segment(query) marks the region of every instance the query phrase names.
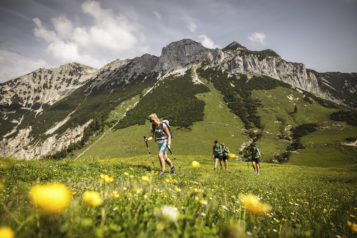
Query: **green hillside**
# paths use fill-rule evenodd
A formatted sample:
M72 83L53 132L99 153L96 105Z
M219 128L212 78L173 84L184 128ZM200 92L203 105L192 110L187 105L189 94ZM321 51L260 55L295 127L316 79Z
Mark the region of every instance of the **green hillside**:
M222 95L210 84L205 81L209 92L196 94L197 100L204 102L204 116L203 121L195 122L188 128L173 127L174 138L173 141L173 151L178 154L187 155L211 155L211 148L215 139L219 140L226 143L230 147L232 151L238 151L242 143L247 140L247 136L243 127L243 124L239 118L229 111L223 100ZM146 154L147 150L143 141L143 135L148 136L150 132L150 125L147 120L145 125L137 125L122 129L114 130L110 132L87 151L83 156L88 157L108 158L115 157L120 157L135 156L139 154ZM157 148L155 143L150 143L151 150L156 154ZM148 111L142 115L143 120L151 113L156 111ZM191 114L188 112L185 116L189 118ZM153 97L156 95L148 94L147 97ZM170 117L164 117L165 119Z
M105 123L107 128L115 124L115 127L91 139L83 149L73 152L71 157L95 158L100 159L129 157L147 154L147 150L142 138L149 135L150 125L146 118L150 113L155 112L163 119L169 119L174 133L173 146L173 152L177 155L204 155L210 161L211 147L215 139L226 143L232 151L238 155L238 159L246 159L242 150L251 140L255 139L263 154L262 161L271 162L287 162L302 165L308 165L339 166L356 159L356 147L344 145L345 140L357 134L357 127L342 122L332 121L329 116L339 109L331 107L325 107L325 102L307 93L297 91L282 83L270 78L253 75L243 75L239 77L229 77L223 74L212 74L213 71L206 71L198 70L202 84L194 85L190 74L178 77L172 77L160 83L149 93L144 95L148 88L141 93L141 97L137 96L125 101L112 111ZM153 154L157 154L157 145L151 141L149 145ZM314 127L315 132L302 131L310 125ZM127 108L135 102L139 102L124 115ZM182 94L180 87L190 87Z

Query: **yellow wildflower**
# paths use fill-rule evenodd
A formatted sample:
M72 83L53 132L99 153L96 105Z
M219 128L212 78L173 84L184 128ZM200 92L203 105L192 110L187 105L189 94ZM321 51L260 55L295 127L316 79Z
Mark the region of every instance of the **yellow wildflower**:
M133 189L133 192L137 194L141 194L143 191L143 189L141 188L139 188L135 186Z
M282 218L282 222L286 222L287 220L288 219Z
M165 179L166 184L167 183L170 183L171 182L170 179Z
M95 207L101 205L103 201L99 193L95 191L86 191L83 195L83 199L84 203L91 207Z
M16 237L14 235L14 233L11 228L10 228L6 226L2 226L1 228L0 226L0 237L3 238L12 238Z
M198 201L203 205L207 205L208 204L207 200L201 199Z
M197 188L195 188L194 191L196 193L201 193L202 192L201 189Z
M352 226L352 222L348 220L347 223L347 224L350 228Z
M142 176L141 180L143 181L141 182L148 183L150 181L148 176Z
M357 224L355 223L353 223L352 226L352 230L353 232L357 232Z
M124 172L125 177L126 176L129 176L129 173L128 172Z
M175 179L173 179L172 182L173 184L177 184L179 182Z
M113 182L114 180L114 178L112 176L106 175L101 174L101 178L105 181L104 182L108 184Z
M233 195L230 197L234 200L237 200L237 197L234 195Z
M118 191L113 191L111 195L112 195L113 198L119 198L119 195Z
M196 161L192 161L192 167L195 168L199 168L200 167L200 163Z
M328 211L325 207L323 210L323 213L327 213Z
M237 157L236 156L234 153L229 153L228 156L229 159L233 159Z
M130 178L133 179L135 177L132 175L130 175Z
M31 189L29 193L30 199L34 206L40 210L41 214L45 215L49 215L61 213L64 209L68 207L72 199L72 194L70 190L66 185L58 183L49 183L51 184L39 185L34 185Z
M280 220L278 219L274 219L276 223L280 223Z
M355 218L356 216L352 214L350 214L350 217Z
M180 193L181 191L181 189L177 187L174 188L177 193Z
M271 210L271 206L270 205L265 203L261 203L258 199L258 197L253 194L250 194L246 195L240 195L240 199L244 206L247 211L253 214L257 215L261 215Z

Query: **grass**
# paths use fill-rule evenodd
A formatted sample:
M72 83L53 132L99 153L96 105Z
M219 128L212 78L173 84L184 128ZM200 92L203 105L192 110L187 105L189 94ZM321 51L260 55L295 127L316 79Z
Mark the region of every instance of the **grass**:
M185 155L205 155L210 156L212 151L213 141L216 139L226 144L233 153L238 153L240 146L248 138L244 129L244 125L239 118L230 112L223 100L223 96L209 83L203 80L210 91L206 93L195 94L197 98L205 103L203 121L194 122L190 128L182 128L172 127L174 135L173 142L173 149L174 153ZM148 153L142 136L148 136L150 131L150 125L147 120L145 125L138 125L114 131L108 132L106 136L87 151L84 155L86 157L97 157L101 159L111 157L126 157L138 155L144 155ZM157 153L157 147L155 143L150 142L149 145L152 153ZM123 107L118 107L118 110Z
M290 142L283 137L289 136L289 127L296 127L303 124L316 123L314 124L332 123L329 119L329 115L338 110L336 109L327 108L315 103L311 104L303 100L303 95L296 91L295 90L283 87L278 87L271 90L254 90L252 93L252 98L259 100L262 106L258 108L258 115L261 119L261 123L264 128L261 139L257 142L261 149L264 161L270 161L274 160L274 156L283 153ZM334 137L334 131L326 131L325 136L332 138ZM297 112L294 114L294 104L297 108ZM324 151L320 157L324 157L325 153ZM349 133L347 133L346 138L348 137ZM283 139L279 139L280 135ZM300 164L303 164L305 161Z
M337 168L309 167L286 164L280 165L263 163L261 176L254 175L246 163L233 160L229 160L229 173L218 171L214 174L212 160L205 156L185 156L177 155L182 168L174 175L168 174L164 177L158 177L158 162L155 158L156 169L152 170L151 163L147 156L120 158L68 160L56 161L45 160L37 161L15 161L8 159L2 159L0 168L1 180L3 187L0 191L0 224L10 226L16 233L16 237L166 237L215 237L234 232L240 237L248 235L252 237L334 237L338 235L342 237L353 237L352 229L347 225L347 221L357 223L356 192L356 164ZM61 214L50 217L40 216L30 203L28 193L31 186L38 183L42 183L57 182L66 184L74 193L70 206ZM271 205L273 209L264 215L258 216L250 214L239 200L240 194L256 194L262 201ZM104 201L101 206L94 208L87 207L82 200L82 194L88 190L94 190L99 192ZM158 212L164 205L170 205L177 208L179 215L177 220L170 222L160 216ZM114 177L114 182L110 184L100 182L100 174L107 174ZM191 167L191 160L200 161L201 167L197 169ZM148 184L140 182L143 175L149 176L150 180ZM119 198L111 197L112 191L119 192ZM176 193L177 187L182 190Z
M297 150L297 152L292 154L290 161L291 164L317 166L329 167L348 166L357 162L357 147L347 146L342 144L346 138L355 136L357 133L357 128L343 123L326 123L317 131L303 137L302 137L301 141L305 148L301 150Z

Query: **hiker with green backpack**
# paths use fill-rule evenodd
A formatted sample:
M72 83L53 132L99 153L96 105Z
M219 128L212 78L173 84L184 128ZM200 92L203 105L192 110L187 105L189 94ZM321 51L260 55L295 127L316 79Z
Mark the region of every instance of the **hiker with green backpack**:
M221 159L223 151L222 150L222 146L217 142L219 141L215 140L214 143L212 155L214 160L214 170L218 169L217 168L218 162L219 160L221 168L222 170L222 164Z
M254 171L254 173L259 175L260 173L260 164L261 153L257 145L253 142L252 142L247 152L251 155L252 160L252 164Z
M230 152L228 147L222 142L221 144L222 150L222 154L221 161L222 159L225 165L225 171L229 170L228 169L228 155Z
M154 112L153 114L149 115L149 119L152 124L150 128L150 135L148 138L144 138L145 142L146 141L152 140L155 136L155 141L156 141L158 145L159 151L158 157L161 165L161 171L158 176L163 176L165 173L165 161L169 165L171 169L171 173L175 173L176 168L168 157L167 154L167 149L171 150L171 145L172 133L169 124L168 120L160 121L158 117Z

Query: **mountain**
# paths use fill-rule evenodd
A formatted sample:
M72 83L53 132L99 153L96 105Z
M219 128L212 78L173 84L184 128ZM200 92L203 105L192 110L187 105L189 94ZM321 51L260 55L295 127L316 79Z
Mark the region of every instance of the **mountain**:
M163 48L160 57L147 54L132 59L116 60L97 70L86 66L74 63L50 70L40 69L14 80L1 84L1 135L0 153L4 155L16 155L22 158L31 159L49 155L53 157L62 157L71 152L74 156L79 150L83 153L104 141L115 135L115 140L126 148L131 144L139 146L138 142L131 136L139 132L144 134L145 117L155 111L162 117L169 119L178 135L202 139L181 139L198 145L196 153L203 153L202 145L208 143L209 133L203 128L211 128L211 132L221 131L228 135L230 143L239 144L237 151L253 140L266 144L271 155L268 160L283 160L291 155L292 151L302 149L301 136L293 137L299 131L318 131L323 123L332 123L329 117L340 110L357 107L357 96L356 73L321 73L308 69L303 64L284 61L274 50L252 51L236 42L230 44L222 49L209 49L190 39L185 39L171 43ZM117 152L121 156L144 152L131 148ZM223 110L224 118L211 112ZM110 154L110 150L116 151L114 145L104 152ZM355 131L355 127L348 125L349 133ZM224 120L222 128L217 126ZM213 102L213 96L219 103ZM124 135L116 135L119 131Z

